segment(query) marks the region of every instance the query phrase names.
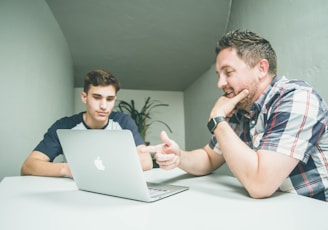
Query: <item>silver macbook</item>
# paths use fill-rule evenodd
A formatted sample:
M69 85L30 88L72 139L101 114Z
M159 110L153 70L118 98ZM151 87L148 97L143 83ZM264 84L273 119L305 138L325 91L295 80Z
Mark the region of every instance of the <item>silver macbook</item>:
M148 183L145 179L139 159L133 137L131 131L127 130L117 130L113 131L105 130L81 130L59 129L57 132L64 154L69 165L74 179L78 188L81 190L141 201L148 202L152 202L178 193L187 190L189 187L173 185Z

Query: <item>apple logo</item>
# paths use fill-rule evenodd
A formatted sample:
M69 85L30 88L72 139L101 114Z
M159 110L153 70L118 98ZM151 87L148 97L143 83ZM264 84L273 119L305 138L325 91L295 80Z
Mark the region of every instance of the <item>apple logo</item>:
M105 170L105 167L102 160L101 160L99 156L98 155L97 160L96 158L94 162L97 169L103 171Z

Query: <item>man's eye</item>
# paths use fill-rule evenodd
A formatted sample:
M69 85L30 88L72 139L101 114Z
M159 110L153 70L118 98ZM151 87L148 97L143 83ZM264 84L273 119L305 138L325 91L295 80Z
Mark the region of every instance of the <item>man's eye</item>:
M230 76L233 72L234 71L226 71L225 75L226 73L226 76Z
M108 101L113 101L115 98L115 96L110 96L112 97L108 97L107 100Z

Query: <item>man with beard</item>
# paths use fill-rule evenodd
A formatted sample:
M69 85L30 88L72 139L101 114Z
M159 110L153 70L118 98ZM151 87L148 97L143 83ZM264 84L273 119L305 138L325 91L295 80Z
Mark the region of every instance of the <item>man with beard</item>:
M328 169L327 165L328 153L328 138L327 123L328 113L327 106L322 97L306 82L298 80L289 80L283 76L277 76L277 58L275 52L267 40L252 32L236 30L228 33L220 39L217 45L216 69L218 76L218 88L223 89L224 95L218 98L209 115L208 128L212 135L210 142L203 148L190 151L181 150L179 146L162 131L161 136L162 144L145 148L144 151L155 152L156 161L162 169L171 169L178 167L193 175L206 175L226 163L234 175L253 198L262 198L269 197L277 190L294 193L321 200L328 201Z

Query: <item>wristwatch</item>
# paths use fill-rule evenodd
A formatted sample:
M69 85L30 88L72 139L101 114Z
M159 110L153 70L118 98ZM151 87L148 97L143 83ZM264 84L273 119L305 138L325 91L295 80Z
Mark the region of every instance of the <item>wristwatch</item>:
M219 117L211 118L207 124L207 126L209 130L213 135L214 133L214 131L219 123L223 121L227 121L226 120L225 116L217 116Z

